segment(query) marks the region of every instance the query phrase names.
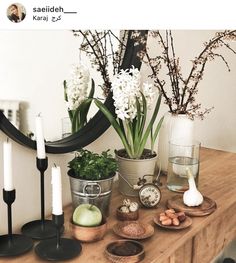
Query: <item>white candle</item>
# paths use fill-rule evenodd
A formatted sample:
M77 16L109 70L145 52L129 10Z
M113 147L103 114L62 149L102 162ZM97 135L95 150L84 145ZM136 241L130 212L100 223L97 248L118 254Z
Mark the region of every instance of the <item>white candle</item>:
M60 167L55 167L57 166L53 167L52 168L52 182L51 180L52 186L52 214L56 215L60 215L63 213L62 208L62 191L61 176L61 172Z
M37 157L40 159L44 159L46 158L45 147L44 136L43 131L42 118L39 114L36 118L35 122L36 130L36 139L37 153Z
M10 191L14 189L13 183L12 172L12 146L11 142L8 141L3 143L3 164L4 170L3 168L4 174L4 188L6 191Z

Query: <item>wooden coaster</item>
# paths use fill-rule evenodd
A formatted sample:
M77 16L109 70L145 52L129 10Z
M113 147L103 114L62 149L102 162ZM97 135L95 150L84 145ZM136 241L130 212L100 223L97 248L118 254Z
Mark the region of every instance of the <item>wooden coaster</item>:
M178 212L181 211L185 212L186 215L193 216L203 216L208 215L212 213L216 210L217 207L216 202L209 198L205 196L204 195L204 200L202 204L200 206L194 207L190 207L186 206L183 202L183 195L176 195L167 201L167 206L168 208L172 208Z

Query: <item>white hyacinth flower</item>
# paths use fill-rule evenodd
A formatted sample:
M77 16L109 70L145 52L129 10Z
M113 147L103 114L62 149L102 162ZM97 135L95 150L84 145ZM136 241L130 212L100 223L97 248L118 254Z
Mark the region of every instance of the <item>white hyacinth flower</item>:
M112 85L113 96L116 113L118 117L122 120L128 120L132 121L137 115L137 110L136 99L137 97L142 107L142 98L141 94L142 92L147 102L147 106L150 107L154 101L156 96L156 92L153 88L153 85L146 83L141 84L141 75L138 69L133 67L133 68L125 70L121 70L121 72L115 76Z
M88 97L88 86L90 78L89 70L84 66L81 64L77 64L79 65L73 65L70 74L69 78L66 82L67 103L68 110L76 110L81 103Z

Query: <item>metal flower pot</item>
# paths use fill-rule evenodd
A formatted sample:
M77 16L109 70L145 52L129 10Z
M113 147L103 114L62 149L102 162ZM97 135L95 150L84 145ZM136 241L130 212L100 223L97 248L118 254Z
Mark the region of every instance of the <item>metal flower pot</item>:
M70 179L70 183L72 199L72 203L74 208L81 204L88 203L96 205L101 211L104 216L107 217L109 216L109 208L112 190L112 185L115 174L110 177L106 179L100 180L87 180L76 178L74 175L73 170L69 170L68 173Z
M154 175L155 173L156 166L157 156L151 157L153 158L143 159L131 159L125 158L120 156L120 153L125 150L123 149L116 151L116 156L118 163L119 185L118 189L123 195L132 196L138 196L138 191L133 189L133 186L137 184L139 178L142 178L144 175L149 174ZM146 149L145 149L145 151L151 151Z

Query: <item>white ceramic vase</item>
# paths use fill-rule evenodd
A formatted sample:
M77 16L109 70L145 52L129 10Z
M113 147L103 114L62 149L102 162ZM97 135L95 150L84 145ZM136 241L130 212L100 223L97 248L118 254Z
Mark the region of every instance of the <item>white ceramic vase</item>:
M168 157L169 145L169 141L174 141L178 140L178 144L184 145L188 144L192 142L194 137L194 121L190 119L187 115L183 114L175 115L170 113L166 113L160 131L159 135L158 150L158 155L160 162L159 167L161 168L162 172L166 174L167 173L168 165Z

